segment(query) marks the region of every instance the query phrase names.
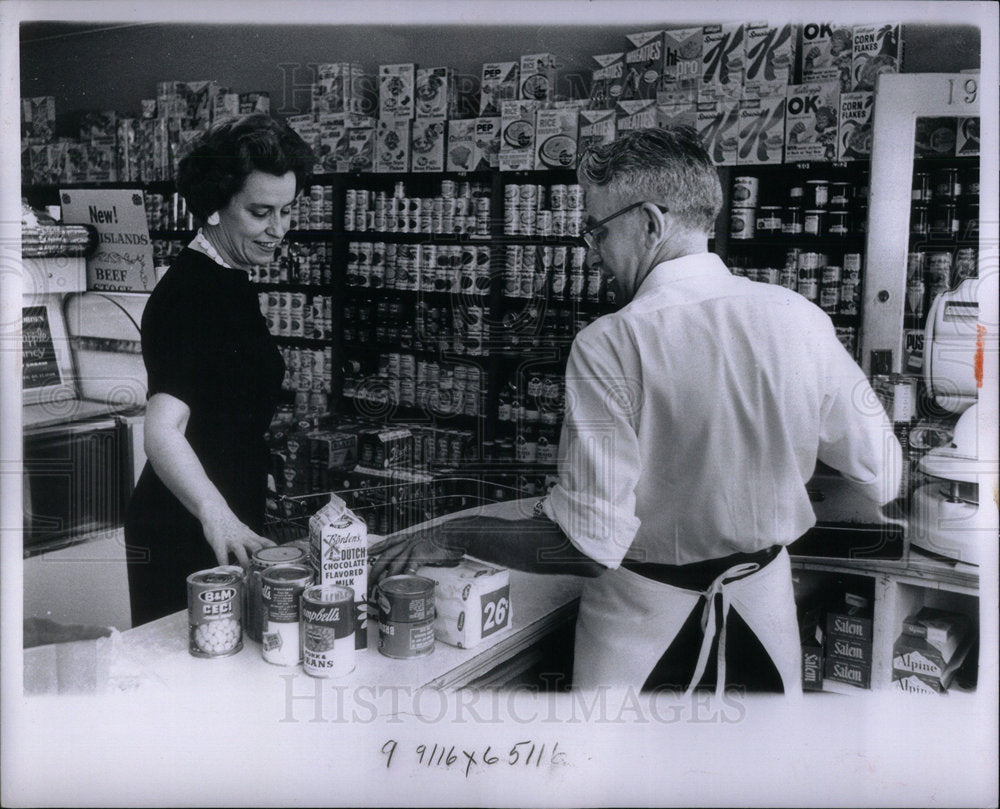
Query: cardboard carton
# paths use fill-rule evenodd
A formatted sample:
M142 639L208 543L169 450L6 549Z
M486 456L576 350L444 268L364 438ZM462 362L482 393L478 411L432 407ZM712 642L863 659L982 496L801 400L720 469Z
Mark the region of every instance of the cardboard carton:
M838 152L837 159L841 161L870 160L871 154L875 96L872 92L840 93L840 108L838 124Z
M579 115L576 110L568 109L538 110L536 115L535 134L535 169L572 168L576 167L579 120Z
M742 23L707 25L703 30L702 57L702 71L700 85L702 101L739 98L742 94L743 78L745 67L745 29Z
M410 119L414 117L415 109L414 95L415 91L415 66L413 63L379 65L379 118L399 118Z
M543 102L551 101L555 95L556 75L556 57L550 53L527 54L520 57L518 98Z
M480 105L479 112L480 116L496 116L501 115L501 106L503 101L509 99L517 99L519 88L519 62L503 62L501 63L487 63L483 65L480 89Z
M698 104L696 110L696 129L703 144L716 165L737 165L739 142L739 101L717 101Z
M834 83L812 83L789 86L787 93L787 101L785 121L785 162L808 161L831 161L836 159L837 149L839 104L839 86Z
M415 119L411 124L411 171L416 172L440 172L444 170L445 164L445 143L446 119L442 116L433 118L429 117Z
M457 89L452 69L447 67L438 67L434 68L417 68L415 82L416 118L449 118L455 116L457 101Z
M501 109L501 137L499 157L499 167L501 171L531 170L534 166L535 118L539 105L537 101L516 100L504 100Z
M625 52L625 77L621 96L621 100L655 100L661 83L663 67L663 46L664 42L663 31L651 31L642 33L629 35L629 39L635 47L631 50Z
M875 91L878 74L886 73L898 73L900 64L900 27L898 23L886 23L882 24L853 26L851 76L851 91Z
M695 103L700 86L702 69L703 27L668 30L664 32L662 80L657 97L659 103L665 105Z
M578 155L582 155L590 147L612 142L617 136L615 109L594 109L580 112L579 123L579 134L577 146Z
M379 117L375 132L375 172L380 173L402 173L410 170L410 121L408 117L395 118L391 117Z
M794 24L787 23L779 27L771 26L766 23L751 23L746 26L746 67L744 77L744 95L753 97L784 96L788 85L793 82L796 33Z
M589 104L590 109L606 109L612 107L622 95L625 76L625 67L624 52L596 55L592 57L598 66L592 71Z
M737 163L742 164L769 164L782 162L784 139L784 126L786 98L778 96L766 96L761 98L746 98L740 102L739 113L739 149Z
M853 26L826 22L805 22L801 29L801 81L806 84L836 82L843 92L852 90L851 67L853 48Z

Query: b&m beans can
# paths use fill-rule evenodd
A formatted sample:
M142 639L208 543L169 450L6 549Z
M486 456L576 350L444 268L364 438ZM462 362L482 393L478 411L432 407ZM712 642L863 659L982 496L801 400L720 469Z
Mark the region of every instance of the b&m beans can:
M303 670L313 677L338 677L350 673L355 668L355 649L354 592L352 588L338 585L313 585L302 591L300 606L300 625L303 648Z
M278 564L270 567L263 573L261 588L264 611L264 620L262 636L262 655L265 661L278 665L293 666L302 661L302 646L299 628L300 616L300 597L304 589L314 583L314 572L310 566L298 564Z
M235 654L242 649L243 580L241 575L229 567L223 567L195 572L187 577L189 624L189 652L195 657L220 657Z
M379 652L387 657L405 659L420 657L432 653L434 648L434 581L425 577L403 574L388 577L382 580L377 586L377 600L379 612Z

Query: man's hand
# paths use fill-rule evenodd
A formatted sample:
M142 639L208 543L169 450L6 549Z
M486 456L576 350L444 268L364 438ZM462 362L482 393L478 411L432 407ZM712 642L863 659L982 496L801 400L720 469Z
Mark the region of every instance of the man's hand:
M421 565L448 566L456 566L464 555L461 550L446 547L440 534L433 529L428 529L389 538L373 545L368 553L375 558L369 577L369 588L373 588L383 577L403 573L412 573Z

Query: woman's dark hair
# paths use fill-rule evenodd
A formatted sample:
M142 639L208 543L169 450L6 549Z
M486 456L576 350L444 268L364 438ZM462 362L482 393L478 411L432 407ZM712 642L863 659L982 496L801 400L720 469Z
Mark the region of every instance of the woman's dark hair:
M280 177L290 171L295 174L296 194L305 186L314 164L314 155L303 139L283 121L262 113L256 113L239 118L223 121L206 130L194 143L192 149L179 163L176 185L194 215L203 220L212 213L225 207L242 188L248 176L255 170Z

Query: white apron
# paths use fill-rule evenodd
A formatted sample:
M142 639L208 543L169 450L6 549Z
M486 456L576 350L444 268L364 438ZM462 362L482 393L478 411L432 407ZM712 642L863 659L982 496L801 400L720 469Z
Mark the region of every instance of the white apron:
M702 678L716 631L716 594L721 592L723 617L718 649L716 694L721 697L725 686L725 644L726 620L730 607L736 610L769 654L781 678L786 696L801 695L801 662L799 636L788 553L783 547L776 557L762 568L756 563L739 564L725 571L702 593L658 582L622 567L586 581L576 626L573 688L630 687L640 689L703 595L707 600L700 620L704 636L692 682L687 688L689 694ZM724 580L736 576L745 577L723 584Z

